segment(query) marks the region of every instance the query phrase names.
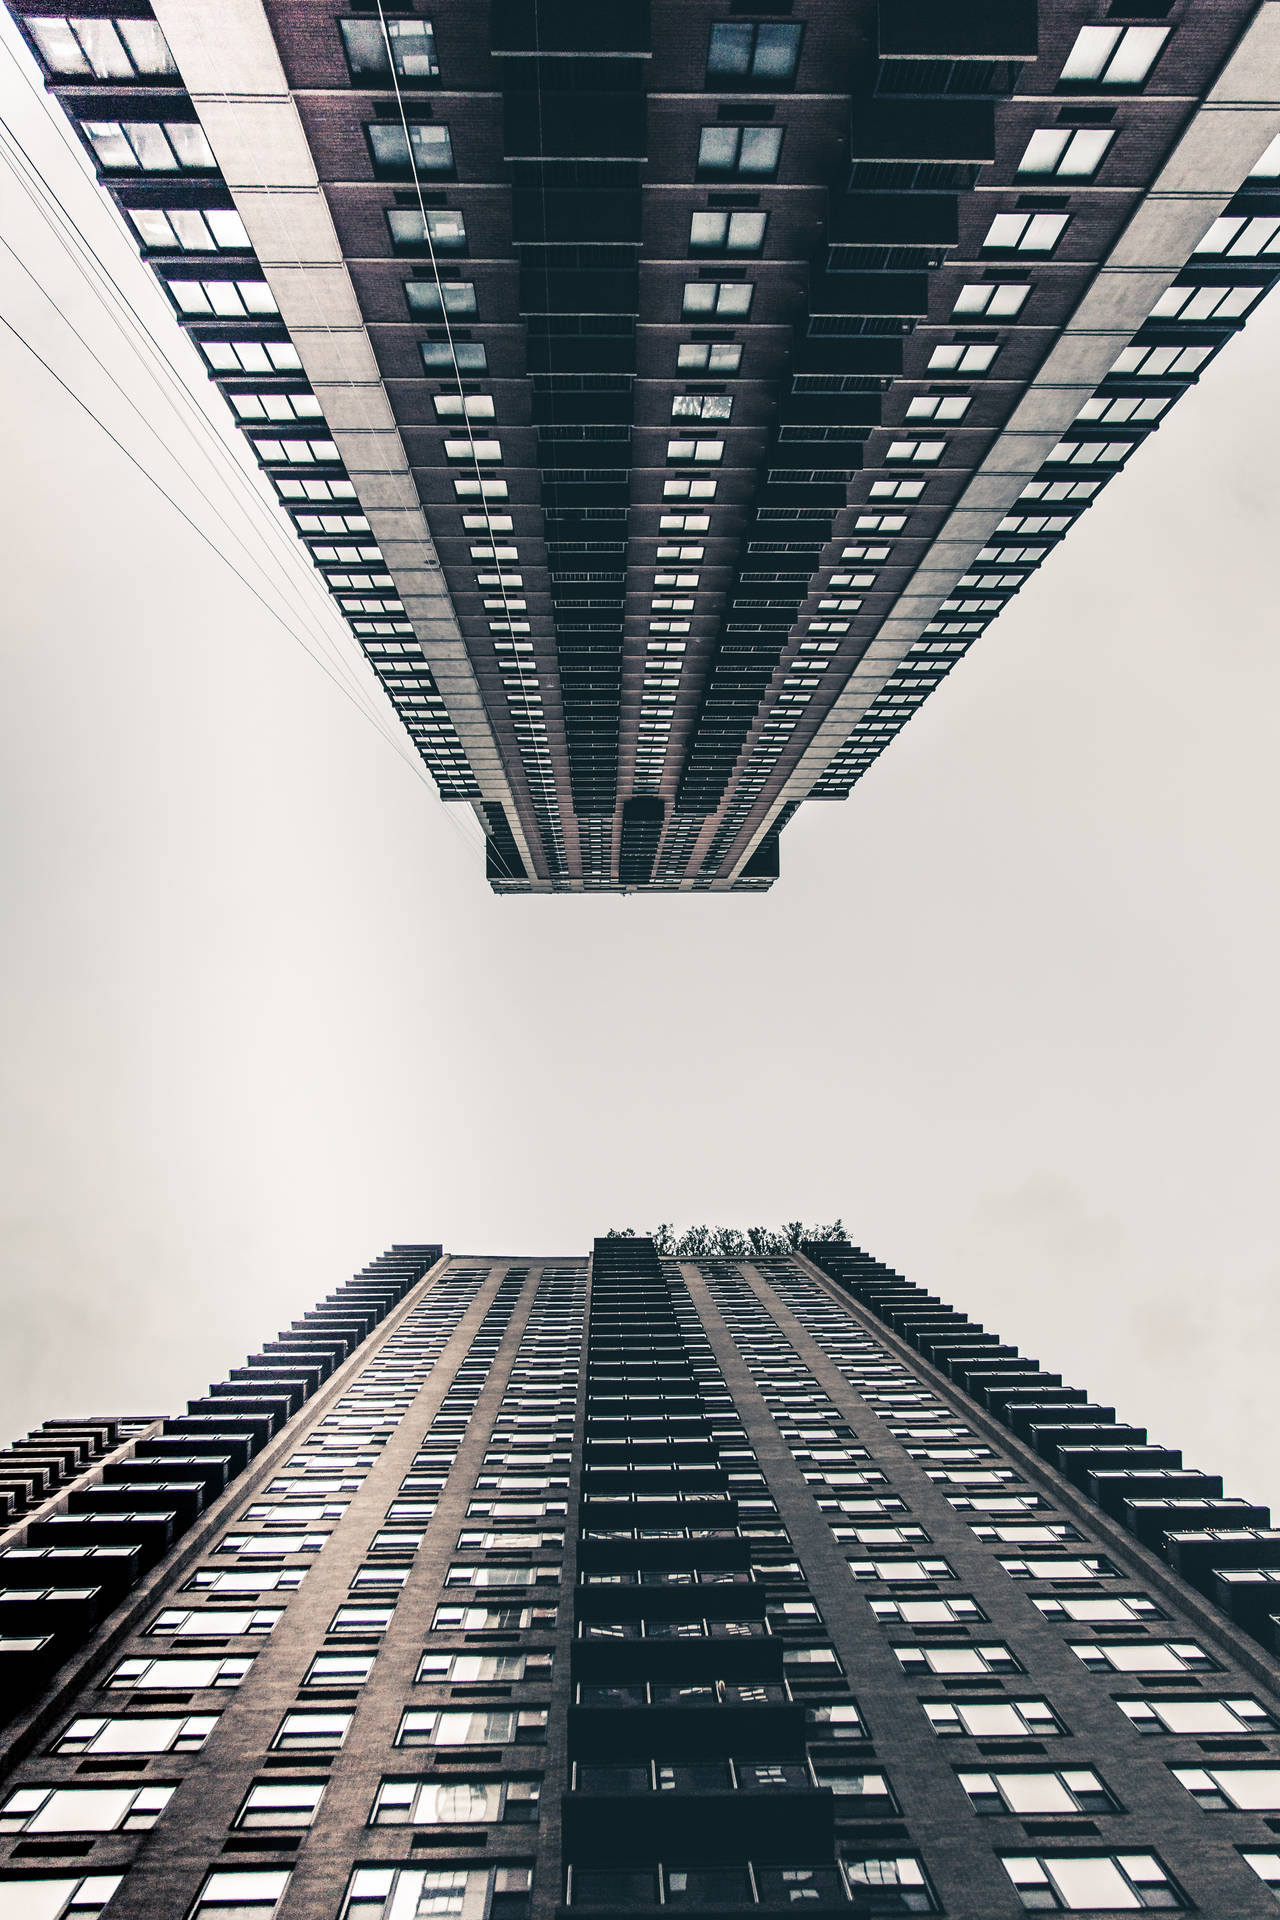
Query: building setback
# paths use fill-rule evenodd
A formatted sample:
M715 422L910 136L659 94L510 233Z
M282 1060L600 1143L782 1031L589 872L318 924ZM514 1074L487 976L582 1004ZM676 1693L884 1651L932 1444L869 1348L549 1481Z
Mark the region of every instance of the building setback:
M1274 1913L1280 1885L1280 1676L1274 1655L1280 1542L1267 1517L1012 1349L845 1242L744 1259L661 1260L648 1239L606 1238L589 1259L445 1258L431 1246L395 1247L172 1420L53 1422L4 1460L49 1453L80 1472L0 1535L0 1610L8 1721L0 1736L0 1920L614 1920L688 1908L729 1920L755 1909L993 1920L1041 1911L1197 1910L1224 1920Z
M182 0L6 1L446 800L472 804L486 833L488 878L497 891L764 888L778 872L778 833L803 799L841 799L1219 350L1274 281L1280 248L1280 5L1271 0L782 0L773 10L730 0Z

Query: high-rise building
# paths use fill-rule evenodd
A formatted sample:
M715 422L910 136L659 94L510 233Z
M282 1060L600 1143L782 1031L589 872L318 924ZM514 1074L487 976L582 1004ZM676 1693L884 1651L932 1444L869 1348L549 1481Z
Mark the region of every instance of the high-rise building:
M5 0L446 799L471 803L487 835L489 879L497 890L762 888L778 871L778 834L803 799L841 799L1240 325L1275 279L1280 249L1280 35L1273 0L888 0L349 0L76 0Z
M958 1920L1191 1909L1225 1920L1273 1914L1280 1894L1280 1673L1275 1660L1280 1544L1264 1509L1224 1497L1220 1483L844 1241L749 1257L661 1259L648 1239L608 1237L589 1258L442 1257L438 1246L395 1247L173 1419L52 1421L0 1460L12 1524L0 1539L0 1633L8 1719L0 1740L0 1920L658 1920L659 1908L737 1920L758 1909L837 1916L945 1913Z

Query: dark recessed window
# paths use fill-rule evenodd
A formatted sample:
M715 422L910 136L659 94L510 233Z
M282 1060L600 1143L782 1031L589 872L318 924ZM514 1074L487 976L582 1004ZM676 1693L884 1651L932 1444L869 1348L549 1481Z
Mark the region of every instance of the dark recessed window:
M477 302L474 284L465 282L439 283L433 280L410 280L405 283L405 293L410 312L416 317L435 319L445 315L456 318L476 316Z
M353 81L390 80L392 60L396 77L409 83L435 79L439 74L433 28L430 22L417 19L386 20L384 32L381 20L343 19L339 24Z
M420 177L450 175L455 167L449 128L429 123L409 124L406 135L405 126L392 122L373 122L366 127L375 170L384 175L402 176L411 172Z

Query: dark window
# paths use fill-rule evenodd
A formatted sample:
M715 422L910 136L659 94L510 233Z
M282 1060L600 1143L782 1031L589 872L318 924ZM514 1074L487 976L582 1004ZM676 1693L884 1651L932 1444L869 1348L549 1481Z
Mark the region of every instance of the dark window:
M707 83L712 86L731 86L747 82L761 87L774 88L789 84L795 78L802 34L802 25L790 23L751 23L725 22L712 25L707 66Z

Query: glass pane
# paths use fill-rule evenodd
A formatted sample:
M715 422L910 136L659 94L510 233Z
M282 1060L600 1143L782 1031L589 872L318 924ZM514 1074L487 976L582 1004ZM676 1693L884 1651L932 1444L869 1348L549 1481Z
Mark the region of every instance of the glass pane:
M115 24L128 49L139 74L156 75L176 75L178 70L159 26L155 21L144 19L120 19Z
M750 24L718 23L712 27L708 56L707 71L708 78L729 78L746 77L750 71L755 29Z
M80 44L66 19L26 17L26 25L48 67L55 73L71 75L87 75L90 71L89 63Z
M134 72L133 64L113 22L109 19L73 19L71 23L87 55L94 74L99 78L120 77L132 77Z
M802 29L799 24L762 24L756 29L757 37L753 73L757 79L783 80L792 78L796 69Z
M1065 1905L1071 1910L1107 1909L1122 1910L1141 1908L1143 1902L1126 1881L1113 1861L1103 1857L1077 1857L1059 1856L1046 1863Z

